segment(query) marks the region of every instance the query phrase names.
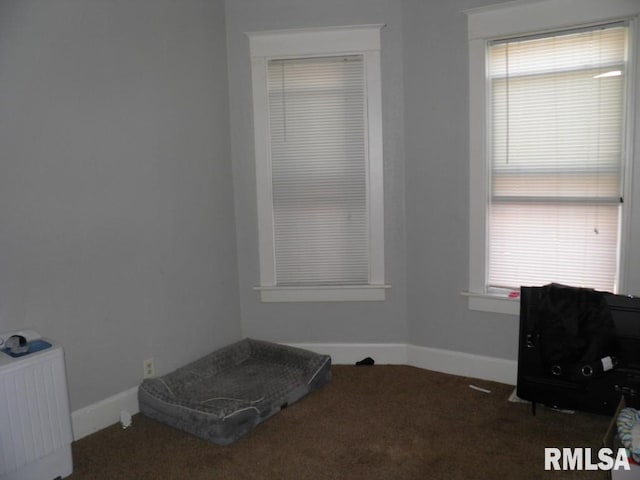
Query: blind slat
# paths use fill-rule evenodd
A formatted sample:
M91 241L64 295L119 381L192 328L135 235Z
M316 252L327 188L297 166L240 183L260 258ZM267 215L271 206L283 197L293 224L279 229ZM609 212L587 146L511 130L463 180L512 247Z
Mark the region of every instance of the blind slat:
M628 26L617 25L497 42L489 46L489 63L491 123L491 203L489 217L488 283L490 287L516 288L522 285L538 285L555 282L614 291L616 286L624 129L626 61Z
M366 284L369 280L367 173L365 143L366 138L364 69L362 56L354 56L275 60L268 63L268 83L270 126L276 283L280 285Z

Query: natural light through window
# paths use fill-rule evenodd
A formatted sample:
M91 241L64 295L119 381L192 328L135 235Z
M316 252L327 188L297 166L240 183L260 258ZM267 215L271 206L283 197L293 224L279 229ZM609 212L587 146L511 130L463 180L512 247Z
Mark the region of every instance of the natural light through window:
M623 294L633 280L633 254L631 239L637 229L633 183L637 176L632 170L637 154L636 118L638 82L637 76L639 3L626 0L539 0L531 2L508 2L465 10L468 19L469 77L469 281L465 294L470 309L518 315L520 287L559 283Z
M300 59L271 60L268 65L268 79L273 196L276 278L277 285L306 285L367 284L369 278L366 161L366 113L363 56L338 56Z
M259 290L262 301L381 301L385 299L384 256L384 212L380 40L381 25L352 26L299 29L249 33L252 68L260 273Z
M625 81L628 29L626 25L608 25L548 35L494 41L488 46L490 87L490 132L491 203L489 211L488 287L517 288L521 285L539 285L555 282L612 291L616 289L618 257L620 205L623 200L622 179L624 129Z

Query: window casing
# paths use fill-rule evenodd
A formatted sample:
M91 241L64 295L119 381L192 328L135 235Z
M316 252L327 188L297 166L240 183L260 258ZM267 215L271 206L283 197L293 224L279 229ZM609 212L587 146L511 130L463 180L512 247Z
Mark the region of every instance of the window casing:
M260 269L260 292L262 301L314 301L383 300L385 296L384 267L380 64L380 25L249 33L252 64Z
M533 4L498 6L469 11L470 85L470 170L471 174L470 263L469 307L473 309L518 314L517 296L507 296L521 285L541 284L553 281L620 291L624 264L628 206L621 201L631 185L625 176L631 164L633 73L636 17L640 8L622 0L613 0L605 6L590 0L581 3L579 13L573 0L548 0ZM573 55L581 50L588 58ZM586 268L599 263L598 269ZM588 48L598 44L598 51Z

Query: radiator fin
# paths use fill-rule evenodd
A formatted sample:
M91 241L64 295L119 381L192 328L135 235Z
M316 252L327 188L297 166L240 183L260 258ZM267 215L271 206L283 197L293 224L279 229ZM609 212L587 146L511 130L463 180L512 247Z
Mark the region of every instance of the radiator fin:
M4 371L0 369L0 476L20 469L24 466L43 458L70 444L72 439L63 355L61 350L56 350L12 366Z

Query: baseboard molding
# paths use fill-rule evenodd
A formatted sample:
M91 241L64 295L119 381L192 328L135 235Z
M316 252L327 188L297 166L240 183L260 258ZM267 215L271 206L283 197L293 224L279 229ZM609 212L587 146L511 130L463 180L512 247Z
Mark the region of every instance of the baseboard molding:
M358 344L336 343L294 343L289 345L310 350L315 352L331 355L333 364L352 364L367 357L372 357L377 364L393 364L408 365L435 371L514 385L517 383L517 361L453 351L405 344Z
M375 359L376 363L383 364L407 364L407 345L394 343L384 344L330 343L288 343L287 345L312 351L317 353L331 355L333 364L353 364L367 357L371 357Z
M334 365L351 365L367 357L373 358L377 364L407 365L440 372L515 385L517 377L517 361L420 346L397 343L372 344L360 343L288 343L288 345L330 355ZM137 386L73 412L72 417L73 436L75 441L119 422L123 410L133 415L139 412L137 396Z
M139 412L139 408L137 396L138 388L137 386L75 411L71 415L74 441L76 441L86 436L119 422L123 410L132 415Z
M517 384L517 361L466 353L412 345L408 345L408 364L417 367L455 375L487 380L513 385Z

